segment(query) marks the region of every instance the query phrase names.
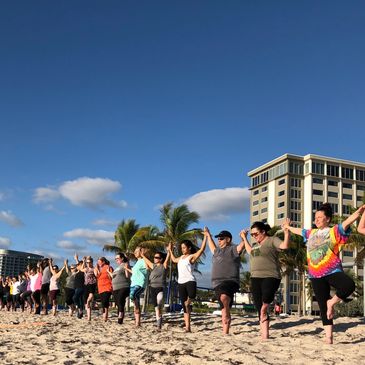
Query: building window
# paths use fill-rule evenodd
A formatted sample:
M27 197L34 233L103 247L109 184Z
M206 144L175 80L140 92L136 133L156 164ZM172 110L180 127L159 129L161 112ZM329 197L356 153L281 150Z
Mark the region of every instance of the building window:
M361 181L365 181L365 170L363 170L357 169L356 172L356 180Z
M262 221L263 223L267 223L267 219L265 218L266 219L262 219Z
M267 208L263 208L261 211L261 213L266 213L267 212Z
M258 176L255 177L253 177L251 181L252 185L252 187L254 187L258 185L259 185L260 181L259 179L261 178Z
M323 191L315 189L313 189L313 195L316 195L323 196Z
M365 186L363 185L357 185L357 190L361 191L365 191Z
M265 192L269 189L267 188L269 187L266 186L262 187L261 191L264 192Z
M328 191L328 197L338 198L338 194L339 193L330 191L329 193Z
M303 164L301 163L294 162L290 162L289 165L289 169L290 173L292 173L298 175L303 175Z
M351 213L351 206L347 205L343 205L342 208L342 214L345 215L350 215Z
M290 193L291 198L296 199L301 199L301 192L300 190L292 189L291 188Z
M338 212L338 204L334 203L330 203L330 205L332 209L333 213L337 214Z
M321 178L313 178L313 183L318 184L323 184L323 179Z
M361 196L357 196L357 201L363 201L363 198L365 197Z
M253 193L254 196L259 194L259 190L255 190Z
M346 251L344 250L343 252L343 256L349 257L353 257L353 251Z
M265 172L261 174L261 183L263 183L267 182L269 177L269 173L267 172Z
M312 204L312 210L317 211L319 208L323 203L324 202L317 201L313 201Z
M280 219L284 218L284 213L281 213L277 215L277 218Z
M301 214L299 213L295 213L291 212L290 215L290 219L293 221L300 222L301 220Z
M333 180L328 180L328 185L331 186L338 186L338 182Z
M290 304L293 305L298 305L298 296L294 295L290 295Z
M352 189L352 184L348 183L344 183L342 184L343 188L350 189Z
M353 170L352 168L348 168L342 167L342 178L351 179L352 181L354 174L353 175Z
M285 202L279 202L278 204L278 208L283 207L285 206Z
M253 216L257 216L258 215L258 211L254 211L252 214Z
M283 196L285 194L285 190L283 190L279 192L278 195L279 196Z
M269 198L265 197L261 199L261 203L267 202L269 200L267 199Z
M254 200L256 201L253 201L252 205L255 206L259 204L259 200Z
M312 162L312 173L323 175L324 175L324 164L322 163L316 162Z
M333 165L327 165L327 174L328 176L332 176L339 177L339 166Z
M278 185L282 185L285 184L285 179L282 179L278 181Z
M299 187L300 189L301 185L301 179L295 178L291 178L290 182L290 186L293 187Z
M291 201L290 204L291 209L294 210L301 210L301 202L297 201Z
M352 200L352 195L350 194L343 194L343 199L350 200Z

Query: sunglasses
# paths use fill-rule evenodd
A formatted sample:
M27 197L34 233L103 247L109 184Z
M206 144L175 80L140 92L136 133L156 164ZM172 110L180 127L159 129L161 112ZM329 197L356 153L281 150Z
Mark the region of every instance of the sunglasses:
M155 259L160 259L162 258L158 256L154 256Z
M220 241L225 239L227 237L218 237L217 239Z
M253 232L255 233L251 233L252 238L253 237L257 237L260 233L258 232Z

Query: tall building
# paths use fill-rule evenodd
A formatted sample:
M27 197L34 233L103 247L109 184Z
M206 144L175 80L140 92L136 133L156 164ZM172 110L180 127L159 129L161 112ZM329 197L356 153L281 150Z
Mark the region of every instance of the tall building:
M17 251L0 249L0 276L13 276L25 271L27 265L33 265L43 258L43 256L30 253Z
M363 163L326 157L310 154L303 156L285 154L249 172L248 175L251 179L251 185L250 218L251 224L256 221L263 221L273 226L281 225L285 218L289 217L295 226L310 228L313 223L315 211L322 203L327 202L331 204L334 214L342 216L349 216L351 207L357 207L361 205L365 192L365 164ZM295 309L298 303L299 278L293 273L287 282L282 285L286 287L287 301L291 309ZM341 253L345 266L350 266L359 277L363 279L363 271L353 263L357 253L355 249L345 249Z

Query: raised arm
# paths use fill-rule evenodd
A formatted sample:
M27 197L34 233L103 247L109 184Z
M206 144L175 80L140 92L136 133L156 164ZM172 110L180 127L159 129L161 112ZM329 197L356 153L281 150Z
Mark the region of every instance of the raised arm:
M365 234L365 213L363 210L362 216L357 229L359 233L363 234L364 236Z
M214 241L208 228L209 227L204 227L204 231L203 232L206 237L207 235L207 240L209 248L212 254L214 254L216 247L216 245Z
M57 274L56 273L56 272L53 268L53 260L54 259L50 258L48 263L50 272L51 272L52 276Z
M68 262L67 258L64 262L64 267L67 274L69 274Z
M291 222L289 218L286 218L282 226L282 228L285 232L285 229L287 229L292 233L297 235L302 236L302 228L292 227L290 226Z
M180 258L176 258L173 253L172 248L172 244L169 244L168 248L168 252L169 251L172 262L177 264L178 263Z
M346 231L348 227L356 221L364 212L365 208L365 204L359 208L344 221L342 222L342 226L345 231Z
M171 258L171 255L170 250L167 250L167 255L163 264L164 268L167 269L169 262Z
M280 245L279 248L283 250L287 249L289 248L290 238L290 231L289 229L290 225L290 221L287 217L283 225L281 226L284 232L284 239Z
M145 256L145 253L142 249L141 251L141 255L144 261L147 268L147 269L151 269L152 271L153 267L153 263Z
M238 247L242 244L244 245L244 247L248 254L250 254L252 250L252 248L247 239L247 237L249 229L244 229L240 231L240 236L242 240L240 244L237 248L238 251Z
M196 262L200 257L203 253L205 249L207 241L207 237L205 234L204 236L201 247L200 248L196 253L191 256L190 261L192 263Z

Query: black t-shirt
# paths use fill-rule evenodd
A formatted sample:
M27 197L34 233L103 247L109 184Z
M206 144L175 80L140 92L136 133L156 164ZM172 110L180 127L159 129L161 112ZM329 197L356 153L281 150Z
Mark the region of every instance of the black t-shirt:
M84 273L81 271L80 271L76 273L75 278L75 289L83 288L84 286L84 280L85 282Z

